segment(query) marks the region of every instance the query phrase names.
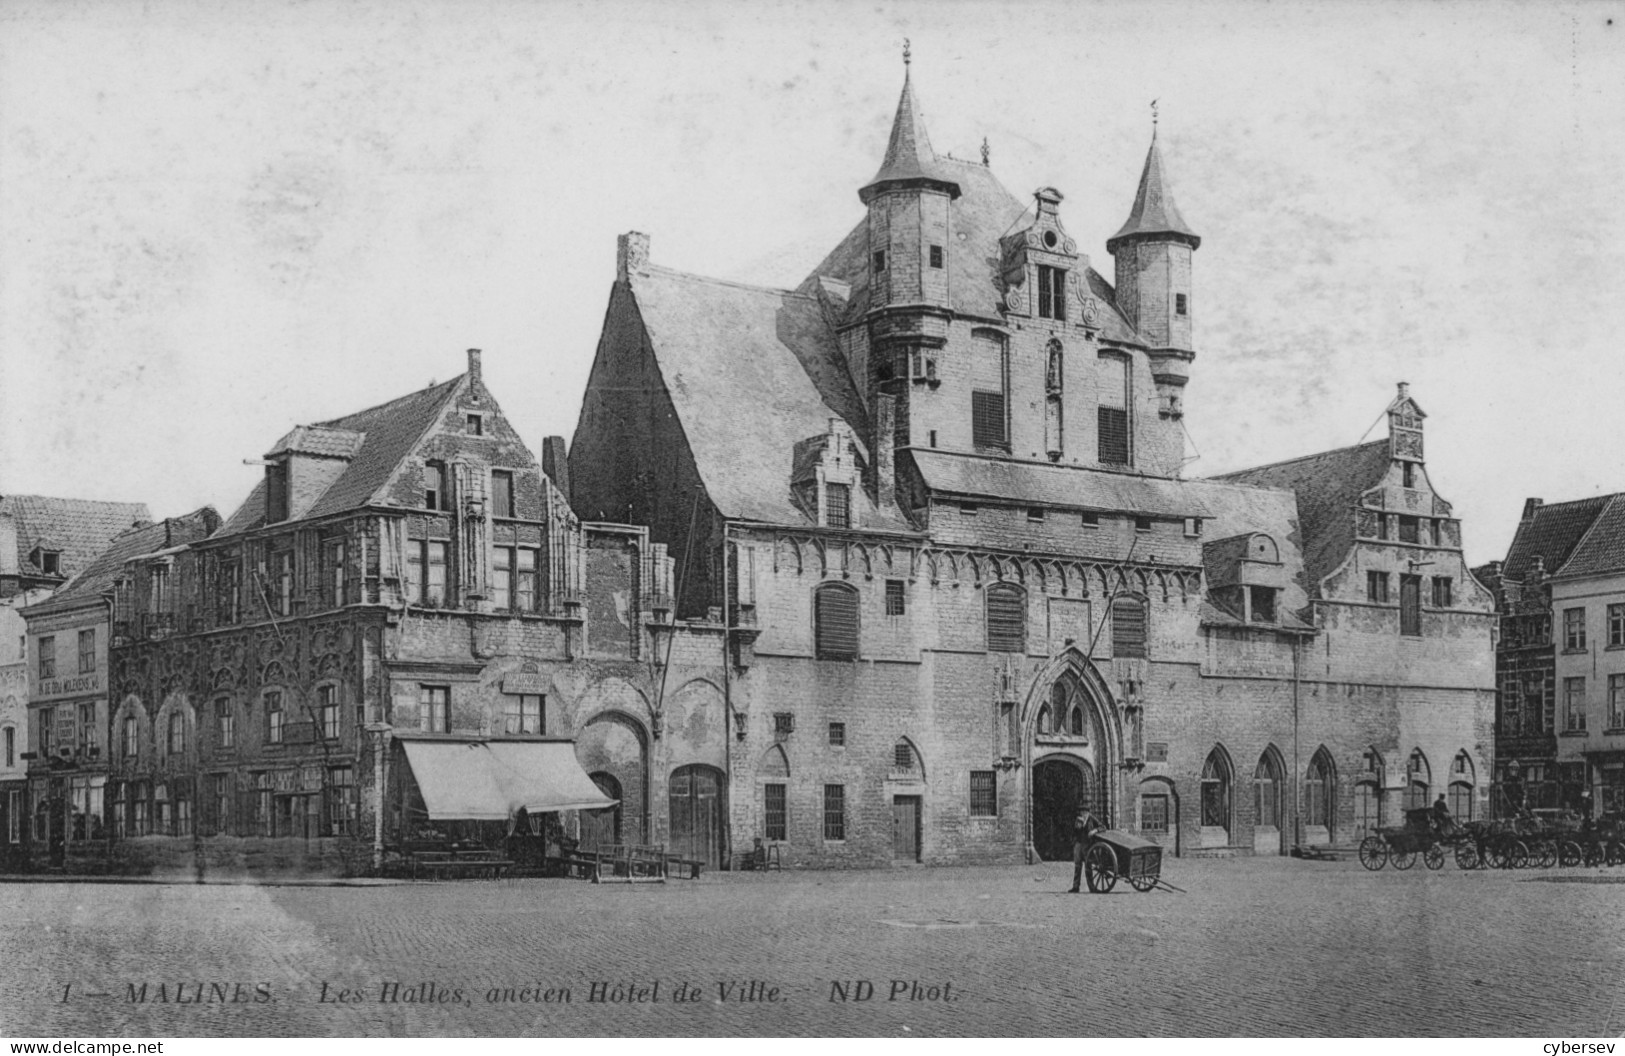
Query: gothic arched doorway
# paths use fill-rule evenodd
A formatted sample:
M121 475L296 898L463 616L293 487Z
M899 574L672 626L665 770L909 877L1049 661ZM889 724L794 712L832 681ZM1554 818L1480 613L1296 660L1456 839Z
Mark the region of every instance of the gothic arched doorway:
M622 843L622 785L612 774L600 771L588 775L604 795L617 801L614 806L596 810L582 811L580 818L580 846L589 851L599 847Z
M1087 762L1064 756L1053 756L1035 763L1032 770L1033 844L1036 852L1042 860L1064 860L1072 857L1072 826L1080 805L1101 816L1101 796L1094 770Z
M723 828L725 780L721 771L714 767L698 764L691 764L673 770L669 786L670 828L673 854L702 861L707 869L719 869L723 858Z

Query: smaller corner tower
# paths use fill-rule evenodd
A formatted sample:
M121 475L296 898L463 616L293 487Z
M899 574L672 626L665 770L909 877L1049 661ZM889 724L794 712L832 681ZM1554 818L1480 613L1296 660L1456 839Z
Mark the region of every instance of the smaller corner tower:
M1194 359L1192 280L1192 254L1202 241L1178 211L1167 181L1157 139L1154 110L1153 136L1130 215L1120 230L1105 243L1114 258L1117 305L1138 333L1149 342L1153 376L1164 415L1178 416L1190 361Z

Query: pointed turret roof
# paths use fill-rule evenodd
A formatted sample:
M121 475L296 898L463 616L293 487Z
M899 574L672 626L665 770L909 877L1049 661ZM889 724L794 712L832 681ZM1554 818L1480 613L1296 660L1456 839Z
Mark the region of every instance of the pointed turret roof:
M1189 242L1193 249L1199 246L1200 238L1189 226L1179 212L1165 178L1156 135L1154 131L1134 203L1129 218L1120 230L1106 242L1107 252L1115 253L1118 244L1130 238L1142 236L1172 235Z
M885 157L878 172L859 192L860 199L866 204L876 195L895 186L928 186L945 191L954 199L960 195L960 186L950 175L947 167L939 162L931 146L909 75L905 56L905 79Z

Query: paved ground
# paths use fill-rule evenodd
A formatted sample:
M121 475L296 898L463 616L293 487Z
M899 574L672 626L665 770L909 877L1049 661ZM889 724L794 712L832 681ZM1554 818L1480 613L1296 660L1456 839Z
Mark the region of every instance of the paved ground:
M1045 866L717 876L659 886L605 886L537 880L347 888L53 884L0 885L0 1034L9 1036L678 1034L1025 1035L1619 1035L1625 1020L1625 869L1528 872L1367 873L1356 864L1241 859L1168 862L1164 876L1190 892L1067 896L1068 868ZM593 982L630 984L646 1003L590 1002ZM684 982L699 989L696 1001L675 1001ZM131 1002L129 987L146 984L146 1001ZM761 1001L740 1001L755 980ZM838 982L852 1000L831 1000ZM718 985L736 981L725 1001Z

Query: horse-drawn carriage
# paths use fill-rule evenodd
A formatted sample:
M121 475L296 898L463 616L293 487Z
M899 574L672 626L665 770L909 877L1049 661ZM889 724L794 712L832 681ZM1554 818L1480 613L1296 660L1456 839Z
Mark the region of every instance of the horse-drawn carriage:
M1468 830L1447 822L1442 825L1429 808L1407 809L1404 826L1379 829L1376 834L1365 838L1359 846L1359 860L1365 868L1376 872L1391 862L1398 871L1412 868L1419 856L1429 869L1438 870L1443 866L1449 847L1455 851L1458 864L1463 868L1476 868L1476 846Z

